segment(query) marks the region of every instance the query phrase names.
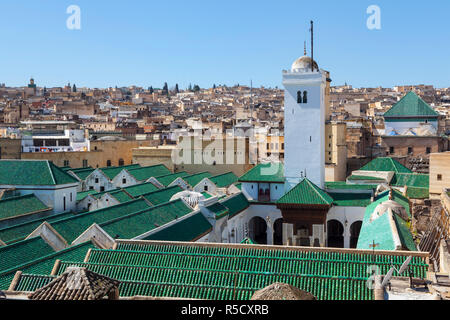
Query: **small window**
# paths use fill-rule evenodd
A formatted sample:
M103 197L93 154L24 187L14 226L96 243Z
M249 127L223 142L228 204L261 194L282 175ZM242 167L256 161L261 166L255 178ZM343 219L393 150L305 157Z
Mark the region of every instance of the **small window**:
M64 166L67 166L65 167L69 166L69 160L64 160Z
M84 168L88 167L88 162L85 158L82 162L82 164Z
M412 147L408 147L408 154L412 154L413 152L413 148Z
M94 188L95 187L91 186L90 185L89 190L93 190Z
M110 167L111 165L111 160L107 160L107 167Z
M100 187L100 192L104 192L105 191L105 187L103 186Z
M70 194L70 202L74 201L73 200L73 197L71 192Z
M124 160L123 159L119 159L119 163L118 161L119 166L124 166Z
M122 181L123 184L126 184L126 178L123 178Z
M303 94L303 103L306 104L307 102L307 91L304 91Z
M394 154L395 150L394 147L390 147L389 149L389 153L392 154Z
M429 154L431 153L431 148L429 147L426 148L426 153Z
M208 186L206 184L204 187L204 191L208 191Z
M95 183L99 183L99 178L95 178Z
M439 174L437 176L437 181L442 181L442 176L443 175Z
M302 102L302 93L303 92L299 91L297 93L297 103L301 104Z

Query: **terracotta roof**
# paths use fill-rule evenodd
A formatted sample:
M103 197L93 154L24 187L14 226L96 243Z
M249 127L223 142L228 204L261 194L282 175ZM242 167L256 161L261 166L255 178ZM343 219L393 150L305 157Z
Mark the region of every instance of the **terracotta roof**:
M48 284L28 296L30 300L99 300L105 298L105 296L109 295L117 289L120 283L119 281L110 278L90 271L85 268L72 267Z

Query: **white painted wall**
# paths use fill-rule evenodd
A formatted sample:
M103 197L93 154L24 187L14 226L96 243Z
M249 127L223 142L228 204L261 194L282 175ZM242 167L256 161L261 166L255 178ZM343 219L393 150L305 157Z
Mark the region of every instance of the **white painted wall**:
M108 191L116 188L112 182L98 169L95 169L85 180L85 189L84 191L90 190L91 187L98 192L101 192L101 187L103 187L106 189L103 191ZM98 178L98 182L96 182L96 178Z
M344 248L350 248L350 239L351 235L350 232L350 228L353 223L357 221L363 221L364 216L366 207L350 207L338 206L334 206L330 208L330 209L327 215L327 223L331 220L336 220L340 222L344 227Z
M301 175L305 176L318 186L324 188L325 170L325 116L324 93L326 82L326 76L324 72L319 72L283 72L283 84L285 88L285 108L284 125L285 161L286 191L290 191L301 179ZM297 91L308 91L308 100L306 104L297 104Z

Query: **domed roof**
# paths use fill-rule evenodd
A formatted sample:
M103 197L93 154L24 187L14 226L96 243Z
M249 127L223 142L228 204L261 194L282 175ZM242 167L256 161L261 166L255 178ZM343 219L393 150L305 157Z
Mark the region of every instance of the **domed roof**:
M319 70L318 64L309 57L305 55L296 60L292 65L291 70L293 72L311 72L312 65L313 63L314 69L315 70Z

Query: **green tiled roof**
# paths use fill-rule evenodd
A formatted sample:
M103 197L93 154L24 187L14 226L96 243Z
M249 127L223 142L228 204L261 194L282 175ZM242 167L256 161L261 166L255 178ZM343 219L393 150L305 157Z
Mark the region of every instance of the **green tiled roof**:
M35 213L52 209L48 207L33 194L29 194L21 196L8 198L4 200L0 200L0 220L11 218L17 216Z
M365 184L348 184L347 182L343 181L340 181L336 182L325 182L325 187L326 189L337 190L371 190L376 189L378 185L374 184L367 185Z
M238 183L234 185L236 186L239 190L242 190L242 183Z
M46 221L50 223L54 221L69 217L74 216L74 214L70 212L55 214L50 216L33 220L25 223L19 224L12 226L6 228L0 229L0 239L8 244L10 243L19 241L24 239L40 225Z
M276 204L289 204L312 205L330 205L333 203L333 199L328 194L306 178L305 178L292 189L278 200Z
M157 205L170 201L171 198L176 194L182 191L183 191L183 189L177 185L171 187L152 192L147 194L144 194L143 197L153 205Z
M8 160L0 160L0 185L51 185L70 184L79 182L75 178L65 172L55 165L50 161Z
M256 244L251 238L247 237L245 238L239 243L244 244Z
M0 290L7 290L17 270L26 273L30 273L48 275L50 274L52 270L57 259L62 260L67 260L79 262L83 261L89 248L96 248L91 242L86 242L81 244L73 246L51 254L40 257L37 259L22 265L17 266L6 273L0 274ZM21 290L20 286L25 284L23 283L19 285L18 291Z
M209 180L211 180L218 188L222 188L227 187L238 181L238 177L232 172L228 172L223 174L210 177Z
M189 175L187 172L184 171L180 172L179 172L171 174L155 177L158 181L159 182L166 187L168 186L179 177L184 178L182 177L189 176Z
M181 178L191 186L194 187L205 178L208 178L212 176L211 173L207 172L203 172L199 173L188 176Z
M109 194L116 199L120 203L121 203L133 200L127 193L122 190L118 190L116 191L108 192L108 194Z
M127 169L128 172L139 181L143 181L147 180L152 177L154 177L171 174L170 170L166 167L164 165L160 164L161 165L156 165L152 166L136 168L131 169Z
M199 212L181 221L151 235L143 239L144 240L176 241L184 241L188 242L193 241L206 234L212 229L211 225L201 212Z
M428 199L429 197L429 188L413 187L408 187L406 193L407 197L411 199Z
M82 192L78 192L77 195L76 200L77 202L82 200L88 196L90 194L95 194L99 193L97 191L93 189L94 190L90 190Z
M372 221L370 221L371 215L379 204L389 200L389 191L386 191L377 197L376 201L366 207L366 209L358 240L357 249L371 249L370 246L374 242L379 245L374 250L395 250L394 239L394 234L390 222L389 213L384 213L379 217ZM408 250L415 251L415 245L411 246L411 242L413 244L412 236L405 221L394 213L393 214L393 218L396 224L396 230L403 245L403 249ZM410 211L408 199L401 195L401 193L394 189L393 192L393 200L403 206L410 217Z
M108 167L100 168L101 171L111 180L124 169L130 170L131 169L136 168L140 168L140 165L138 164L134 164L130 165L113 167Z
M329 192L329 194L333 199L333 204L337 206L362 207L367 207L371 202L371 194L365 193L335 193Z
M249 207L249 203L247 199L243 193L239 193L235 195L233 195L225 199L221 202L228 210L229 217L230 219L236 215L243 211Z
M223 217L229 213L229 209L219 202L217 202L207 207L206 208L215 214L216 219L219 219Z
M373 180L375 181L384 180L383 178L368 176L354 175L352 175L347 179L352 180Z
M391 255L380 255L369 253L350 253L302 250L298 249L294 250L247 246L230 247L218 246L200 246L193 243L188 245L128 243L124 244L119 243L118 250L92 250L87 263L62 262L58 274L62 273L72 264L121 281L119 288L121 296L143 295L148 296L225 300L249 300L254 292L275 282L288 283L313 294L320 300L373 300L373 292L366 284L370 274L366 271L371 264L380 268L380 273L385 274L391 267L391 262L398 269L405 260L405 256ZM415 275L424 279L428 267L423 258L414 256L410 265Z
M14 268L16 266L21 265L34 260L38 258L49 254L54 252L53 248L49 245L40 237L36 237L29 239L25 240L9 245L0 248L0 273L3 273L10 269Z
M202 192L202 195L206 198L204 199L208 199L212 197L212 195L207 192Z
M160 189L153 184L149 182L148 183L144 183L131 186L123 188L126 192L135 198L136 198L144 194L148 194L148 193L160 190Z
M390 118L413 117L437 117L440 115L429 106L429 105L413 92L412 91L407 94L398 102L390 109L384 114L384 119L385 117L387 121Z
M193 210L180 199L164 204L123 216L108 222L100 224L101 228L107 232L112 238L127 239L131 239L168 223L191 212Z
M51 223L52 227L69 243L72 242L94 223L101 225L101 224L114 219L120 217L149 208L150 207L144 199L139 199L112 206L81 214Z
M265 182L280 183L284 183L285 180L284 175L284 165L281 163L267 163L265 164L259 164L247 172L242 176L239 179L240 182Z
M406 173L396 173L393 178L391 182L393 186L403 187L405 186L412 187L429 188L429 176L428 174Z
M361 168L360 170L365 171L393 171L396 173L411 173L413 172L401 164L397 161L389 157L380 157L373 160Z
M95 169L91 168L80 168L78 169L74 169L70 170L72 173L76 175L79 179L84 181Z

